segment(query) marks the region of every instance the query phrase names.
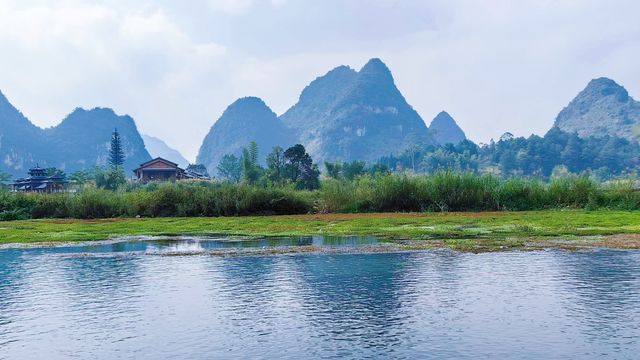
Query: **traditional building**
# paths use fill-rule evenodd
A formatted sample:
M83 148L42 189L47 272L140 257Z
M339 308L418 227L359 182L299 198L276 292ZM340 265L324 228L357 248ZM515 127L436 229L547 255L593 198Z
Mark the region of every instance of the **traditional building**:
M49 193L66 191L68 182L64 175L56 174L52 175L48 175L47 170L38 166L31 168L28 173L30 177L18 179L12 183L13 191L20 192L34 192Z
M137 181L144 183L152 181L162 181L181 180L190 178L187 174L184 169L180 168L177 164L168 160L159 157L140 165L140 167L134 170Z

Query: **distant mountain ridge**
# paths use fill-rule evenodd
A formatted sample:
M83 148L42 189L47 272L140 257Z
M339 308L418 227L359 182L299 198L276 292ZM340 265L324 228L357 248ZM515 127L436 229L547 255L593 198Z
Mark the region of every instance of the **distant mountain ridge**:
M143 140L146 148L152 158L160 157L173 162L177 163L180 167L185 168L189 165L189 161L177 150L169 146L163 141L159 138L143 134L141 134Z
M372 162L383 156L400 153L411 146L433 144L434 140L422 118L408 103L396 86L391 72L381 60L375 58L370 60L358 71L343 65L335 68L311 82L302 92L297 103L278 118L260 98L243 98L230 105L221 117L212 127L200 149L197 162L205 164L212 172L224 154L239 154L242 148L253 140L257 141L263 157L275 145L285 146L302 143L316 162L364 160ZM458 132L453 137L460 137Z
M240 155L243 148L251 141L258 142L261 162L274 145L287 147L296 143L303 143L316 162L361 160L374 162L384 156L401 153L412 146L458 143L466 138L465 133L448 113L442 110L428 126L407 101L396 86L391 72L380 59L371 59L358 71L346 66L339 66L312 81L302 92L296 104L279 117L258 97L243 97L230 105L213 125L204 140L198 154L197 163L204 164L213 175L221 158L226 154ZM76 109L55 127L43 129L34 125L0 93L0 169L18 177L25 175L28 169L36 164L45 167L57 167L67 172L107 165L109 141L114 128L118 128L124 143L127 175L141 163L150 159L151 155L165 157L184 166L189 162L175 150L168 147L158 139L148 137L144 140L131 117L118 115L110 108ZM592 80L557 116L553 127L568 133L576 133L582 138L611 136L637 140L640 133L640 103L630 96L625 88L608 78L598 78Z
M37 164L42 167L55 167L67 172L89 169L95 166L105 166L108 162L108 154L111 135L116 127L121 135L125 156L124 166L128 176L131 170L151 158L132 118L126 115L120 116L109 108L96 108L88 110L77 108L57 126L45 129L37 127L11 105L4 95L0 92L0 169L15 176L25 176L29 168Z
M554 126L566 132L576 133L581 137L587 137L592 136L601 137L608 135L629 139L637 139L640 131L640 102L634 100L628 93L626 89L609 78L601 77L590 81L586 87L559 113L555 121Z

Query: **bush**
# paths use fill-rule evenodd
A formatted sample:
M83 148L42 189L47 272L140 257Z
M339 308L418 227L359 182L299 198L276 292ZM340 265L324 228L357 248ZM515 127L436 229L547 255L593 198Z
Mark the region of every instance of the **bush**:
M511 178L501 183L498 192L498 200L500 209L513 211L534 210L544 209L548 205L548 198L545 184L538 180L529 180L521 178Z
M469 173L440 172L430 175L418 176L382 174L360 176L353 180L339 179L324 179L320 190L308 191L296 189L294 184L283 186L263 186L213 181L185 181L122 186L115 191L87 187L77 193L49 194L31 194L0 192L0 220L13 220L33 218L68 218L155 217L223 216L304 214L315 211L331 213L344 212L388 212L534 210L556 208L566 208L640 210L640 192L635 191L635 180L617 180L602 185L589 178L570 176L554 179L548 183L533 179L515 178L504 180L488 175L477 175Z

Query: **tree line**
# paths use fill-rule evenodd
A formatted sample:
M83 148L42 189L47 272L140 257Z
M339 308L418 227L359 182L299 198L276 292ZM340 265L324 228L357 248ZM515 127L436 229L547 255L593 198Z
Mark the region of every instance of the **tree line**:
M395 171L409 171L415 173L432 173L443 170L492 174L507 178L515 176L522 176L548 179L555 175L586 174L602 181L618 176L635 175L640 165L640 147L638 142L612 136L580 138L576 133L567 133L553 127L545 136L515 137L508 133L502 136L498 142L491 141L489 144L479 145L467 140L455 145L413 147L398 155L391 155L381 158L377 163Z
M547 180L554 176L573 174L585 174L603 182L617 176L635 175L640 165L640 147L638 142L612 136L582 138L576 135L553 128L545 136L515 137L507 133L497 142L478 145L468 140L459 143L440 146L413 146L398 155L389 155L372 164L356 160L349 162L325 162L323 172L326 178L353 180L362 175L369 175L406 172L418 174L427 174L442 171L449 171L491 174L505 178L514 177L529 177ZM240 155L228 154L224 155L216 168L219 179L230 182L264 186L280 186L292 184L295 188L312 190L320 187L320 169L302 145L298 144L286 149L276 146L267 155L264 161L260 161L259 147L254 141L242 150ZM116 129L112 135L109 156L109 166L74 172L68 177L72 184L79 186L92 182L97 187L112 191L128 184L123 167L125 155L123 151L120 137ZM207 169L202 165L190 164L187 170L208 177ZM7 186L10 176L0 172L0 188ZM49 168L48 174L65 174L58 169Z

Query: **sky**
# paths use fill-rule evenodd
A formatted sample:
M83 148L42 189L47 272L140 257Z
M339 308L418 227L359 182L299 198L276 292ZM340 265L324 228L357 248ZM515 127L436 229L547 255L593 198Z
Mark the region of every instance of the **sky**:
M391 70L401 92L427 123L443 109L453 116L472 141L486 142L508 131L518 136L543 135L551 126L557 113L593 78L605 76L615 80L640 99L640 1L630 0L533 0L433 0L196 0L184 1L162 0L55 0L0 0L0 91L33 122L42 128L56 125L75 108L111 107L119 114L131 114L142 133L159 137L193 161L203 138L228 105L241 96L260 96L279 116L295 103L302 89L315 78L342 64L358 69L370 58L380 57Z

